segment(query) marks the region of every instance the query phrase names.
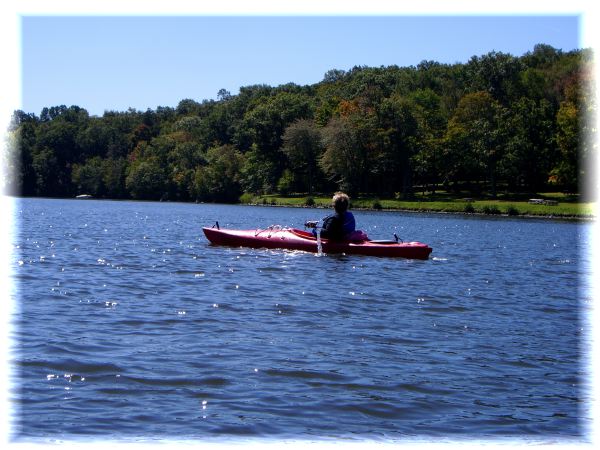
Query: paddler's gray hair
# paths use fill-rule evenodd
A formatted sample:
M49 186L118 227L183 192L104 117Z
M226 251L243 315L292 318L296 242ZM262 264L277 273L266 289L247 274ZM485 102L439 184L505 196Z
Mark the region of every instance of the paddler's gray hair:
M342 192L336 192L333 197L332 200L332 204L336 212L340 213L344 212L348 209L349 203L349 199L348 195Z

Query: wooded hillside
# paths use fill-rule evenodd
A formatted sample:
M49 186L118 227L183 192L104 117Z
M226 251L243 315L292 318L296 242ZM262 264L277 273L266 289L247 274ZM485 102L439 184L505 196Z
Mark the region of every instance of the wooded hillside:
M353 195L363 192L385 198L410 198L415 190L468 190L474 196L494 196L500 192L534 192L547 189L575 192L590 173L594 138L588 126L590 114L595 114L590 50L563 51L541 44L521 57L495 52L473 57L467 62L448 65L426 60L415 67L361 67L327 72L321 82L307 86L289 84L275 87L260 85L242 87L236 96L222 89L215 100L181 100L176 108L159 107L155 110L106 111L101 117L91 116L82 107L61 105L44 108L40 115L16 110L8 136L10 153L7 186L16 195L70 197L84 193L103 198L235 202L244 193L330 192L341 188Z

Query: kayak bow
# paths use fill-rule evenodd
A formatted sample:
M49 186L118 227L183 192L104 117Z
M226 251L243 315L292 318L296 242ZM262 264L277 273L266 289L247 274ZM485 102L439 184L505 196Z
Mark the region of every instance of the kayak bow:
M203 231L206 237L212 244L237 247L281 249L297 250L318 253L317 241L312 233L298 229L273 226L266 229L246 230L223 229L204 227ZM323 253L334 253L357 254L369 256L398 257L413 259L428 259L432 250L427 244L416 242L374 241L370 240L350 241L333 241L321 238Z

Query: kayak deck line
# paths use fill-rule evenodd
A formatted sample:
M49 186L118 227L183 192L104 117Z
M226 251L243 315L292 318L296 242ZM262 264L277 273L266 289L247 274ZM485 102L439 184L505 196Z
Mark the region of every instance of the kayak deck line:
M281 227L277 224L264 229L244 230L202 227L206 237L212 244L237 247L299 250L316 253L318 252L318 245L317 238L310 232L298 229ZM426 244L419 242L405 242L362 240L348 241L334 241L322 238L321 240L323 253L334 253L357 254L369 256L398 257L413 259L428 259L433 249Z

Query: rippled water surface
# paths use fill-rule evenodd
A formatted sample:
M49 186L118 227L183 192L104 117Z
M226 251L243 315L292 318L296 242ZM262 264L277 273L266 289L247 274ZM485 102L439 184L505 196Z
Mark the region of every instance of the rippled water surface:
M13 237L12 276L17 298L13 324L14 364L11 398L16 406L12 432L16 440L123 439L225 439L266 438L403 440L408 439L585 439L589 419L587 396L587 315L593 301L587 285L590 267L587 251L590 224L552 221L355 211L358 226L374 238L389 238L395 233L405 240L419 240L434 247L429 261L336 255L319 256L301 252L218 247L208 244L200 229L219 220L221 227L254 228L277 224L301 227L305 220L323 217L325 210L162 203L25 199L15 201L17 228Z

